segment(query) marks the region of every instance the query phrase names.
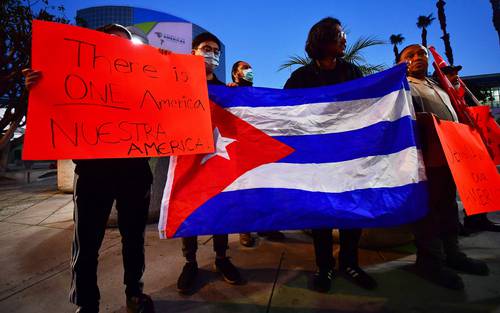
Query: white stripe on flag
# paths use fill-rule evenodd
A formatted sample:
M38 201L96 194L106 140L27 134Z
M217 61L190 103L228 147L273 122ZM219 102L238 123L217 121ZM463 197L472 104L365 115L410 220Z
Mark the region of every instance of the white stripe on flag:
M426 180L421 153L416 147L411 147L393 154L372 156L355 159L341 162L309 164L273 163L260 166L242 175L223 191L230 191L261 188L279 188L305 190L307 191L337 193L361 189L389 187L395 187L415 183Z
M283 136L306 135L337 133L363 128L382 121L395 121L404 116L414 116L410 93L409 91L402 89L379 98L365 99L338 102L305 104L293 106L255 107L236 107L226 108L230 112L271 136Z
M172 187L175 173L175 169L177 164L177 156L171 156L169 162L168 174L164 190L160 208L160 215L158 225L160 239L166 239L166 230L165 228L167 224L169 206L170 202Z

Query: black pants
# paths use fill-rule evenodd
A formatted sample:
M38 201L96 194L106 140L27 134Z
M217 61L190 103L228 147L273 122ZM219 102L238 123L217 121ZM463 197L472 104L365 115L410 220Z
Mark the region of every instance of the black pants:
M169 157L164 157L162 158L158 158L157 161L152 189L153 191L150 207L155 208L160 207L165 186L169 165ZM196 261L196 254L198 246L197 237L192 237L182 238L182 248L183 254L187 261L193 262ZM213 242L214 250L218 256L225 256L228 245L228 235L215 235L213 238Z
M344 268L348 266L358 266L358 245L362 231L361 229L340 229L339 232L340 249L339 254L339 264L340 268ZM322 268L328 268L333 269L335 266L335 259L333 256L333 240L332 229L317 229L312 230L314 247L315 250L316 262L317 267Z
M414 227L415 243L417 247L417 262L433 263L436 264L441 263L445 257L449 257L459 253L458 244L458 208L456 200L456 187L451 172L447 166L441 167L432 167L426 168L426 172L428 181L429 199L429 212L425 217L415 223Z
M100 296L97 281L98 251L101 246L112 205L115 198L118 215L118 225L122 240L122 251L124 271L124 283L126 287L126 296L132 296L142 293L143 284L142 277L145 267L144 244L144 235L148 212L151 180L144 178L144 173L133 174L129 173L125 176L102 173L96 173L88 174L80 172L75 178L74 203L74 218L75 226L71 260L72 280L70 295L70 301L79 306L98 307Z
M194 237L188 237L182 238L182 248L183 254L187 261L192 262L196 261L196 254L198 246L197 237L193 236ZM217 256L222 257L226 256L226 251L228 248L228 235L213 235L213 248Z

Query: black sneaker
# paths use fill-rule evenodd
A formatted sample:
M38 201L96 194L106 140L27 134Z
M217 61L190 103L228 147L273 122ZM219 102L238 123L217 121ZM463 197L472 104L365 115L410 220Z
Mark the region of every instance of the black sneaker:
M473 216L468 216L464 218L464 228L470 233L474 233L484 231L496 232L500 232L500 225L489 220L486 214L481 214Z
M196 280L196 278L198 271L198 267L197 262L187 262L184 266L180 275L177 282L177 288L180 293L189 293L194 289L194 285Z
M225 281L231 284L240 284L242 281L239 271L231 262L228 256L223 258L216 258L214 267L215 271L220 272L223 277Z
M331 289L331 282L334 276L333 274L333 270L331 269L325 269L327 268L321 269L321 268L316 271L316 272L313 277L313 289L319 292L326 293Z
M154 305L153 301L149 295L145 294L141 294L137 296L127 297L126 303L127 309L127 313L155 313Z
M486 263L482 261L473 259L468 257L464 255L459 256L454 258L447 258L446 263L447 266L457 271L475 275L486 276L489 274L489 269Z
M75 312L78 313L97 313L99 312L99 308L97 307L91 307L79 306Z
M458 235L463 237L467 237L471 235L471 232L467 229L464 227L463 223L460 223L459 221L459 230Z
M253 247L255 244L255 238L252 237L251 233L240 233L239 237L240 244L246 247Z
M417 263L417 273L425 279L452 290L464 290L464 285L463 281L459 275L454 271L443 266L437 264L431 266Z
M260 237L264 237L269 240L274 241L280 241L285 239L285 235L282 232L278 231L270 231L266 232L258 232L258 234Z
M340 273L349 280L353 282L359 286L366 289L371 290L375 289L377 287L377 283L374 279L358 266L349 266L340 269Z

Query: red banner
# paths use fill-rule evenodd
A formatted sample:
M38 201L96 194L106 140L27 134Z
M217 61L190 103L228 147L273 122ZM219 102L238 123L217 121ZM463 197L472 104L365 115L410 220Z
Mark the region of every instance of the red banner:
M189 55L163 55L155 48L145 45L138 45L119 37L79 27L35 20L33 24L32 57L32 69L42 71L42 77L38 84L31 89L30 96L23 159L32 160L144 157L206 153L212 153L214 149L204 63L203 58Z
M490 153L494 163L497 165L500 165L500 128L494 119L490 112L490 106L477 106L475 107L467 107L469 113L474 120L477 127L481 129L485 140L485 144L488 145Z
M500 210L500 176L485 147L478 132L466 125L447 121L438 121L434 116L434 124L459 193L461 199L468 216L470 215Z

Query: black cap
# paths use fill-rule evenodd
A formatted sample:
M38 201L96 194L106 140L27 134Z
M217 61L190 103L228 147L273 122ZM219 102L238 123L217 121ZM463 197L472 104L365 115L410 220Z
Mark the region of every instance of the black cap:
M129 40L132 39L132 35L130 31L125 27L119 24L114 23L112 24L108 24L97 28L96 30L101 32L108 33L109 33L114 30L115 31L120 31L126 34Z
M460 71L462 68L462 66L460 65L455 66L451 65L446 65L448 66L441 67L441 71L445 74L449 74L451 73Z

